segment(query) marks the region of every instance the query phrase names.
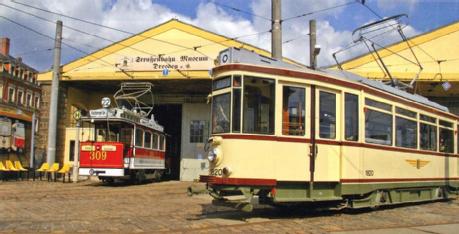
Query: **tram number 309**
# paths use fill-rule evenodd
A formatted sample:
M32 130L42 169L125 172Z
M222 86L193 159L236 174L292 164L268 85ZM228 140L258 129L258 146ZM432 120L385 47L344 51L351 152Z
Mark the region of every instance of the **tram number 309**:
M107 152L103 151L91 151L90 154L90 160L106 160L107 158Z

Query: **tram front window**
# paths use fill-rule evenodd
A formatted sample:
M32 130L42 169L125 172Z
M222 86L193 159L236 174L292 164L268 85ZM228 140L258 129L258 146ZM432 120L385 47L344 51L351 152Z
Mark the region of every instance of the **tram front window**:
M275 84L274 80L254 77L244 77L244 88L243 111L243 133L268 134L274 134L274 116Z
M126 126L121 125L123 124L117 123L110 123L108 126L106 122L96 123L95 126L95 138L94 138L96 142L103 142L112 141L121 142L127 145L130 145L130 143L132 135L132 130Z
M231 101L230 97L231 97L230 93L224 93L226 94L218 95L213 97L212 110L212 133L225 133L230 131L230 105Z

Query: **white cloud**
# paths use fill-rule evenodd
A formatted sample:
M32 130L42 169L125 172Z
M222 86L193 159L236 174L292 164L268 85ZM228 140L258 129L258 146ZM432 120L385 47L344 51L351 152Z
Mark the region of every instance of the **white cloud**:
M198 5L196 11L196 17L191 17L175 12L166 6L155 3L149 0L108 0L94 1L90 0L70 1L49 0L37 1L24 1L29 4L65 14L134 33L137 33L173 18L179 19L210 31L230 37L253 34L269 30L271 26L270 21L255 16L250 20L234 13L230 10L215 5L211 2L204 2ZM343 47L351 41L351 31L336 30L325 17L336 16L345 8L337 8L333 10L323 12L313 16L317 19L318 41L322 48L318 59L320 66L334 64L331 53ZM53 40L45 39L2 20L0 24L0 30L12 39L12 55L24 51L30 51L36 48L52 48ZM1 2L33 13L54 21L59 18L64 22L64 26L74 27L116 42L130 35L119 32L64 18L23 7L8 1ZM348 1L342 0L306 1L298 0L284 0L282 4L282 12L283 18L294 16L346 3ZM94 37L86 35L64 28L64 42L68 43L85 51L92 51L112 43ZM11 10L0 6L0 14L27 25L47 35L54 37L55 25L47 23L29 16ZM309 36L303 36L298 39L283 45L283 55L293 59L309 65ZM283 41L309 33L308 18L303 17L298 19L283 22ZM49 68L52 62L52 52L32 53L24 57L25 62L41 70ZM271 46L271 37L268 33L239 38L245 42L269 50ZM271 1L261 0L254 0L249 4L252 11L267 18L271 16ZM64 46L63 63L84 55ZM412 28L413 33L417 32Z

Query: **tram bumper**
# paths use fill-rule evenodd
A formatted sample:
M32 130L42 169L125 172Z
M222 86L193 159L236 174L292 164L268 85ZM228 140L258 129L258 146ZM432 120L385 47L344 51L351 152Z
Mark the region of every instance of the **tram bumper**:
M125 169L111 168L79 168L79 175L86 176L93 176L114 177L120 177L125 175L124 170Z

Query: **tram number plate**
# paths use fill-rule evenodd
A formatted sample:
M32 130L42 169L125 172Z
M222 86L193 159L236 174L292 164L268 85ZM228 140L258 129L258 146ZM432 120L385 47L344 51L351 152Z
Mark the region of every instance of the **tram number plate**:
M210 175L215 176L221 176L222 174L222 169L211 169L210 171Z
M90 160L106 160L107 158L107 152L103 151L91 151L90 154Z

